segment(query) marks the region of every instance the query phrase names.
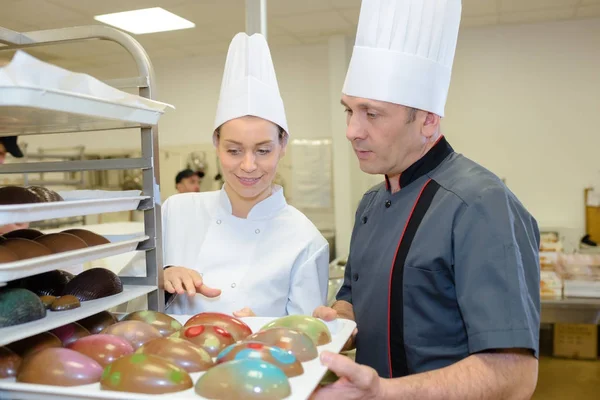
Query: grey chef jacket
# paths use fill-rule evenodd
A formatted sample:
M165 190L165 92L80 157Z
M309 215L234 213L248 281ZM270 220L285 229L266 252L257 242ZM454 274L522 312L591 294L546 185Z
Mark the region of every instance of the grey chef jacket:
M373 367L381 377L398 377L446 367L475 353L491 349L527 348L538 358L540 310L539 230L535 220L498 177L474 162L455 152L443 136L428 153L400 175L400 191L392 195L388 179L365 194L357 210L344 282L336 298L352 303L358 328L356 362Z

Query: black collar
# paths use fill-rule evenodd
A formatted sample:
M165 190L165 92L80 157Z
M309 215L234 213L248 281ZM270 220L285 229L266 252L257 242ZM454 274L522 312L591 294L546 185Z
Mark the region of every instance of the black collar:
M454 151L444 136L441 136L432 148L421 158L400 174L399 180L400 188L404 188L422 176L428 173L440 165L443 160ZM385 177L386 190L390 191L390 183L387 174Z

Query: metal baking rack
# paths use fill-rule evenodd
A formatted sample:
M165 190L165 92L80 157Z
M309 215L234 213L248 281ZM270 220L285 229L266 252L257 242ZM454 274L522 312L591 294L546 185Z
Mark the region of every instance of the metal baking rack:
M144 215L144 236L137 240L90 248L85 252L75 251L56 254L52 263L36 263L35 259L20 261L25 267L15 274L15 268L0 268L0 286L19 277L34 275L49 269L58 269L90 260L131 251L145 252L146 274L141 277L120 277L124 287L123 293L94 301L82 303L82 307L68 311L50 313L43 319L14 327L0 328L0 345L11 342L76 321L99 312L128 302L140 296L147 295L148 310L164 311L164 296L162 276L161 220L159 184L157 123L164 110L158 112L147 105L149 100L154 100L155 78L151 62L145 50L133 37L119 30L104 25L95 25L22 33L0 28L0 51L20 49L72 42L107 40L118 44L134 58L139 76L103 82L117 89L135 89L141 98L139 104L135 105L61 91L42 90L29 87L0 87L0 121L4 121L0 127L0 136L76 132L92 133L103 130L139 128L141 136L141 157L96 160L70 159L59 161L36 160L31 162L0 165L0 174L16 174L116 170L142 170L143 188L137 197L114 191L114 198L88 199L70 199L63 202L12 206L0 206L0 221L36 222L58 217L67 218L110 212L140 210Z

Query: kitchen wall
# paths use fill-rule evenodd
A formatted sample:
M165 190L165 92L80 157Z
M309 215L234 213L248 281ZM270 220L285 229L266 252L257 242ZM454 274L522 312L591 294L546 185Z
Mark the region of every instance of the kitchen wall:
M464 29L460 36L451 88L442 130L456 150L480 163L502 177L543 226L565 226L580 234L584 228L583 191L586 186L600 183L600 168L597 153L600 148L600 136L595 118L600 110L600 19L517 26L487 27ZM161 161L165 167L160 173L166 195L171 193L174 174L190 150L212 151L210 142L214 115L226 53L224 48L221 55L181 60L160 59L154 60L159 86L158 99L175 105L177 109L169 111L160 122ZM345 133L331 131L331 113L342 113L341 107L333 107L329 99L328 72L328 44L276 48L272 51L282 94L285 100L291 135L296 138L322 138ZM102 135L80 134L26 138L31 146L66 146L78 141L91 149L136 147L139 135L116 130ZM360 176L361 172L352 172L354 180L365 187L357 189L348 188L347 197L357 204L363 191L381 178ZM131 75L131 71L123 72L118 64L93 73L100 77L117 74ZM301 168L306 166L294 165L290 154L286 168ZM214 155L209 155L212 169L208 176L214 175ZM167 162L166 154L171 154L171 161Z

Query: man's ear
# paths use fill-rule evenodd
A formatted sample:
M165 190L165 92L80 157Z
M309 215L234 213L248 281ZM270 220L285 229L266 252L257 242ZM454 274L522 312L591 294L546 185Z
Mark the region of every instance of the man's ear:
M427 112L425 119L421 128L422 134L428 141L434 138L439 131L440 125L440 117L433 113Z

